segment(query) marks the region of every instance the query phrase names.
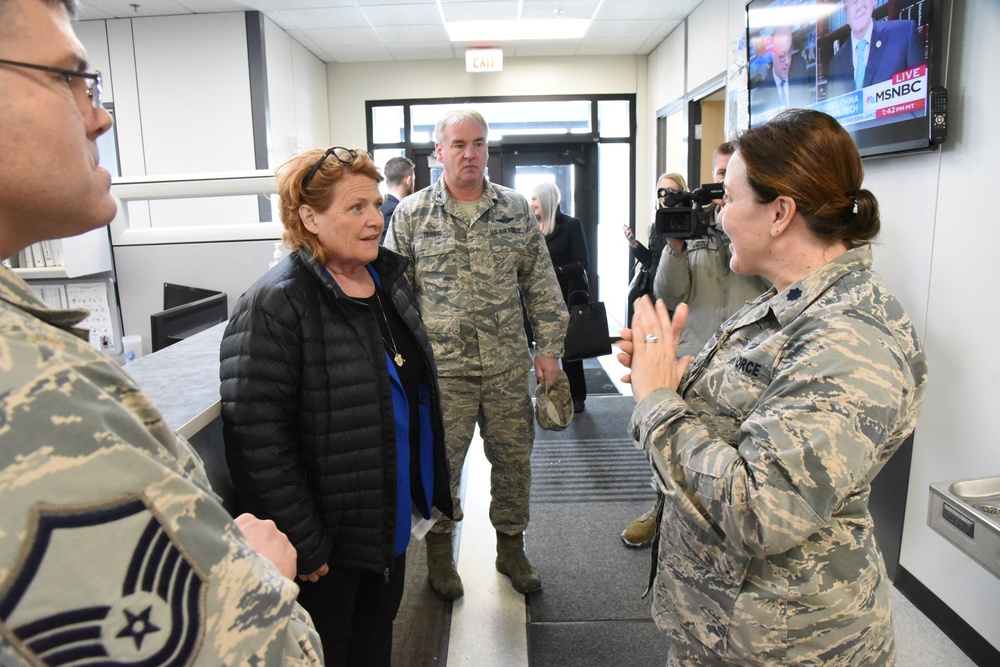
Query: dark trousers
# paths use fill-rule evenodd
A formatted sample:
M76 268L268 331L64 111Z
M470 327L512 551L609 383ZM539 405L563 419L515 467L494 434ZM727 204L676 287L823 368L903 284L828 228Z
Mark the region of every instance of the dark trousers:
M561 361L563 371L566 373L569 383L572 399L586 400L587 395L587 390L583 366L583 360L575 360L569 361L564 359Z
M314 583L299 580L300 591L298 600L310 614L322 641L326 667L390 667L391 659L393 623L400 605L404 587L405 553L394 560L388 583L383 573L351 568L331 568L327 574Z

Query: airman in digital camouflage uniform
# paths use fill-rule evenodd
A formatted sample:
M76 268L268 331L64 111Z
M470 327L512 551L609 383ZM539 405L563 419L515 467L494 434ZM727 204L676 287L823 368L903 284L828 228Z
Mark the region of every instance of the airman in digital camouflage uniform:
M688 307L679 305L671 322L665 304L640 300L620 359L631 366L631 381L637 404L628 429L650 460L662 499L652 617L670 640L669 667L773 667L889 667L896 661L888 581L868 509L872 480L914 428L927 381L927 361L911 321L873 269L870 242L879 231L878 205L872 193L862 187L863 169L852 138L833 118L816 111L795 109L741 135L726 175L726 203L720 219L733 244L732 269L768 279L775 286L728 319L696 358L677 358L677 344Z
M156 409L119 367L88 345L86 332L75 327L87 314L82 310L48 310L9 268L0 268L0 666L87 663L209 665L321 665L321 645L308 617L295 601L294 549L273 524L244 515L234 523L211 490L202 463L188 443L169 429ZM111 127L94 74L86 73L86 57L70 23L74 3L42 0L0 0L0 153L0 256L9 257L32 242L77 234L107 224L115 213L108 171L98 167L95 139Z
M477 111L461 109L444 114L435 127L436 155L444 166L444 174L436 183L404 199L395 210L385 245L411 259L408 277L415 289L438 367L456 521L462 518L458 493L463 466L477 422L480 427L486 455L492 466L490 519L497 532L497 570L510 577L515 589L525 594L541 587L540 577L524 555L523 533L529 521L530 457L535 432L526 374L531 365L518 294L520 288L536 338L535 371L538 381L555 382L569 318L543 237L527 200L515 191L489 182L484 175L488 154L488 124ZM442 518L427 536L429 584L437 597L453 601L465 593L453 559L454 522Z

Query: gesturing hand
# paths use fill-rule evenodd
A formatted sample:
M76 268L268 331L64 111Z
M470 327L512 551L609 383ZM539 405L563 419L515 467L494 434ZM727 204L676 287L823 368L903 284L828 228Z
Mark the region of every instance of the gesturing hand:
M678 388L682 375L694 357L688 356L678 359L677 350L681 334L686 323L688 308L686 304L679 304L672 319L664 303L660 300L654 305L647 295L634 302L635 311L632 322L632 328L623 330L619 347L622 351L618 356L619 361L631 370L622 380L631 384L636 402L640 401L651 392L661 387Z

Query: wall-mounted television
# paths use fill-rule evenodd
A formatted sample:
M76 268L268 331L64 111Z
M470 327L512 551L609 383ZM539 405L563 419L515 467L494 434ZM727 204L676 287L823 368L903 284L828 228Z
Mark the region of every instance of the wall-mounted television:
M935 148L946 137L945 95L942 87L947 15L944 10L946 0L752 0L747 5L747 37L749 89L749 126L759 125L787 107L814 108L834 116L852 135L862 156Z

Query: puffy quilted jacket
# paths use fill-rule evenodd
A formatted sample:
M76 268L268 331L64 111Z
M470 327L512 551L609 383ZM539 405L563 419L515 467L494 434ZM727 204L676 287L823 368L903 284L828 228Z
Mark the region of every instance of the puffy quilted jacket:
M394 550L396 479L396 448L390 384L376 315L365 304L345 295L322 265L310 259L308 251L302 250L291 254L264 275L238 300L221 345L221 391L226 457L242 509L273 521L288 535L298 552L300 574L313 572L323 564L383 571L391 561ZM447 515L452 514L435 366L414 295L404 277L406 259L382 248L373 265L392 304L415 336L430 372L431 404L420 409L430 409L434 440L434 505Z

